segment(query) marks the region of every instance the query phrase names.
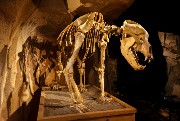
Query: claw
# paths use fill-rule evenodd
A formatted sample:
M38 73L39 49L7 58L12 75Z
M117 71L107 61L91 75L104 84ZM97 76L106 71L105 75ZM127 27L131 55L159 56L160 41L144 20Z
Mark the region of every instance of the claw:
M79 104L75 104L72 106L69 107L74 107L77 111L81 113L90 112L92 110L81 103Z
M98 101L103 103L107 102L111 102L112 100L112 98L105 96L100 96L98 99Z
M88 90L84 87L86 86L79 86L79 89L81 93L84 92L86 92Z

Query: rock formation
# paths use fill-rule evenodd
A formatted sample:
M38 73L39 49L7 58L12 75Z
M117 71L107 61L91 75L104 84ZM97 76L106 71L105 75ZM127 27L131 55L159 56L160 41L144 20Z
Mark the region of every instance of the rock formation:
M159 31L159 35L163 49L163 55L165 56L167 64L167 69L168 81L166 85L165 91L166 95L172 96L173 95L178 97L179 99L180 95L180 36L172 33L160 32Z

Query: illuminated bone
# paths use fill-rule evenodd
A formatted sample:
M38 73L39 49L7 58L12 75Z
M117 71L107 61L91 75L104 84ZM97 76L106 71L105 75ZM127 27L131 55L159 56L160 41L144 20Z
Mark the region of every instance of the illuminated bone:
M104 102L105 101L110 101L111 99L107 97L106 96L104 90L104 80L105 66L104 62L105 60L105 53L107 45L107 44L109 41L108 35L105 33L104 32L101 39L98 43L98 45L100 49L100 67L98 68L95 67L96 72L97 71L99 78L101 93L100 98L99 96L99 100Z
M77 32L75 35L75 43L74 47L75 46L71 57L69 58L65 68L64 69L63 73L64 72L66 82L68 86L68 90L69 89L72 100L75 104L79 104L83 102L83 99L74 80L73 75L73 65L74 63L76 58L77 58L79 50L84 40L84 34L80 32Z
M86 91L85 84L85 63L83 62L79 59L78 60L78 69L80 76L80 82L79 86L80 92L82 92ZM83 82L84 80L84 84ZM83 79L83 77L84 77L84 78Z
M93 12L89 14L85 14L85 15L80 17L73 22L69 25L59 34L58 38L57 38L60 50L62 53L62 54L66 56L66 50L63 49L67 47L72 45L68 45L69 42L65 42L70 40L66 38L73 35L73 47L74 45L72 52L68 52L68 53L72 53L70 57L67 58L67 62L64 67L63 72L65 76L66 83L67 83L71 98L74 104L80 109L82 109L82 105L83 99L77 86L73 78L73 66L74 62L77 58L77 56L79 52L79 50L82 45L84 41L85 36L92 34L90 32L90 30L94 27L93 25L98 22L94 20L97 15L98 15L102 16L103 15L96 12ZM73 32L70 32L71 27L73 27ZM91 39L87 39L89 45L90 42L88 41ZM102 17L100 18L101 19L102 19ZM84 110L84 107L83 108Z
M63 66L61 62L58 62L57 66L58 64L58 70L55 72L59 75L58 76L60 80L61 75L63 72Z
M130 65L136 70L142 70L147 66L145 65L140 65L138 61L139 59L136 53L139 52L140 52L145 56L145 60L143 61L147 61L150 62L153 58L152 52L151 50L151 46L148 41L149 34L148 33L141 25L135 22L128 20L126 22L125 20L122 27L123 29L121 44L121 52L122 54Z
M57 68L56 72L58 76L59 81L61 76L61 75L63 72L63 65L61 59L61 52L57 52L58 60L57 64ZM59 87L57 88L60 88L60 84Z
M152 53L150 48L151 47L146 44L147 46L142 46L138 44L144 44L149 42L141 42L141 36L143 35L144 39L148 39L147 33L146 32L144 28L138 26L140 26L140 25L134 22L130 21L125 21L123 25L124 26L118 27L114 25L111 26L104 23L103 16L101 13L95 12L91 12L93 13L86 14L78 18L64 29L60 34L58 38L57 38L60 50L63 54L63 55L67 57L67 54L65 48L68 47L73 48L70 52L68 51L70 58L68 55L67 61L64 67L63 72L64 73L66 82L68 86L73 103L76 104L79 109L82 110L84 109L84 106L82 106L83 99L77 85L76 84L73 77L73 66L75 61L78 57L79 49L82 47L89 51L88 49L91 49L91 53L95 53L95 43L99 42L98 43L101 52L100 63L100 67L96 69L99 75L99 79L101 92L100 100L105 101L110 101L106 96L104 90L104 73L105 67L104 63L105 57L105 50L110 36L113 35L117 36L121 34L123 34L122 41L121 39L122 48L121 46L121 51L123 55L127 60L130 63L133 59L136 60L136 56L131 55L129 59L126 53L130 53L130 51L134 52L135 51L131 49L133 48L125 47L129 45L135 49L142 52L147 55L147 59L151 60L152 56ZM135 70L140 69L144 69L140 67L135 63L134 66L131 62L130 64ZM84 60L80 61L79 65L81 69L84 69L83 64ZM140 31L145 32L142 34L138 33L138 31ZM83 71L80 71L81 76L83 73ZM126 41L130 41L128 45ZM86 39L86 43L85 44L84 39ZM134 39L136 41L131 41ZM140 48L145 47L145 49ZM81 78L82 81L82 75L80 78ZM129 36L131 37L133 38L129 38ZM136 45L138 46L134 46L134 44ZM133 63L136 62L135 60Z
M78 69L80 76L80 82L79 86L80 92L84 92L88 89L85 88L85 60L89 51L90 47L90 45L86 50L86 54L85 52L84 56L82 60L80 60L79 56L77 57L78 65ZM84 83L83 82L84 79ZM83 77L84 75L84 78Z

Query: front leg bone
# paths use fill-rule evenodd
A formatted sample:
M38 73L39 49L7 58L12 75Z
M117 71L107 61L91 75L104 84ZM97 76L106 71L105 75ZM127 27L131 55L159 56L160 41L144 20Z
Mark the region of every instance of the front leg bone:
M99 100L103 102L106 101L110 102L111 99L105 96L104 87L104 75L105 71L104 73L105 69L105 63L104 65L105 57L105 51L107 46L107 42L109 42L109 39L107 34L105 33L104 32L101 40L100 40L98 44L99 44L100 52L100 56L101 54L100 59L100 66L99 68L95 68L99 76L99 80L100 84L101 94Z

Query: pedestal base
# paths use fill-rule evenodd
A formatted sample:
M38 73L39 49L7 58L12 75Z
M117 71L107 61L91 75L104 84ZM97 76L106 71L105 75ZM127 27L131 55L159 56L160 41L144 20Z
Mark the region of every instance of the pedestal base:
M96 121L94 120L103 121L121 121L119 120L126 121L135 121L135 117L136 109L133 107L122 101L111 95L107 93L106 93L108 97L112 98L112 102L105 102L103 103L98 101L98 98L100 94L100 89L94 86L87 86L87 91L83 93L82 94L84 100L83 105L87 107L90 110L87 112L83 112L85 113L80 112L74 107L72 105L71 99L67 88L62 88L62 90L58 91L48 91L46 90L42 91L41 96L40 104L39 106L38 121L56 121L75 120L87 120Z

